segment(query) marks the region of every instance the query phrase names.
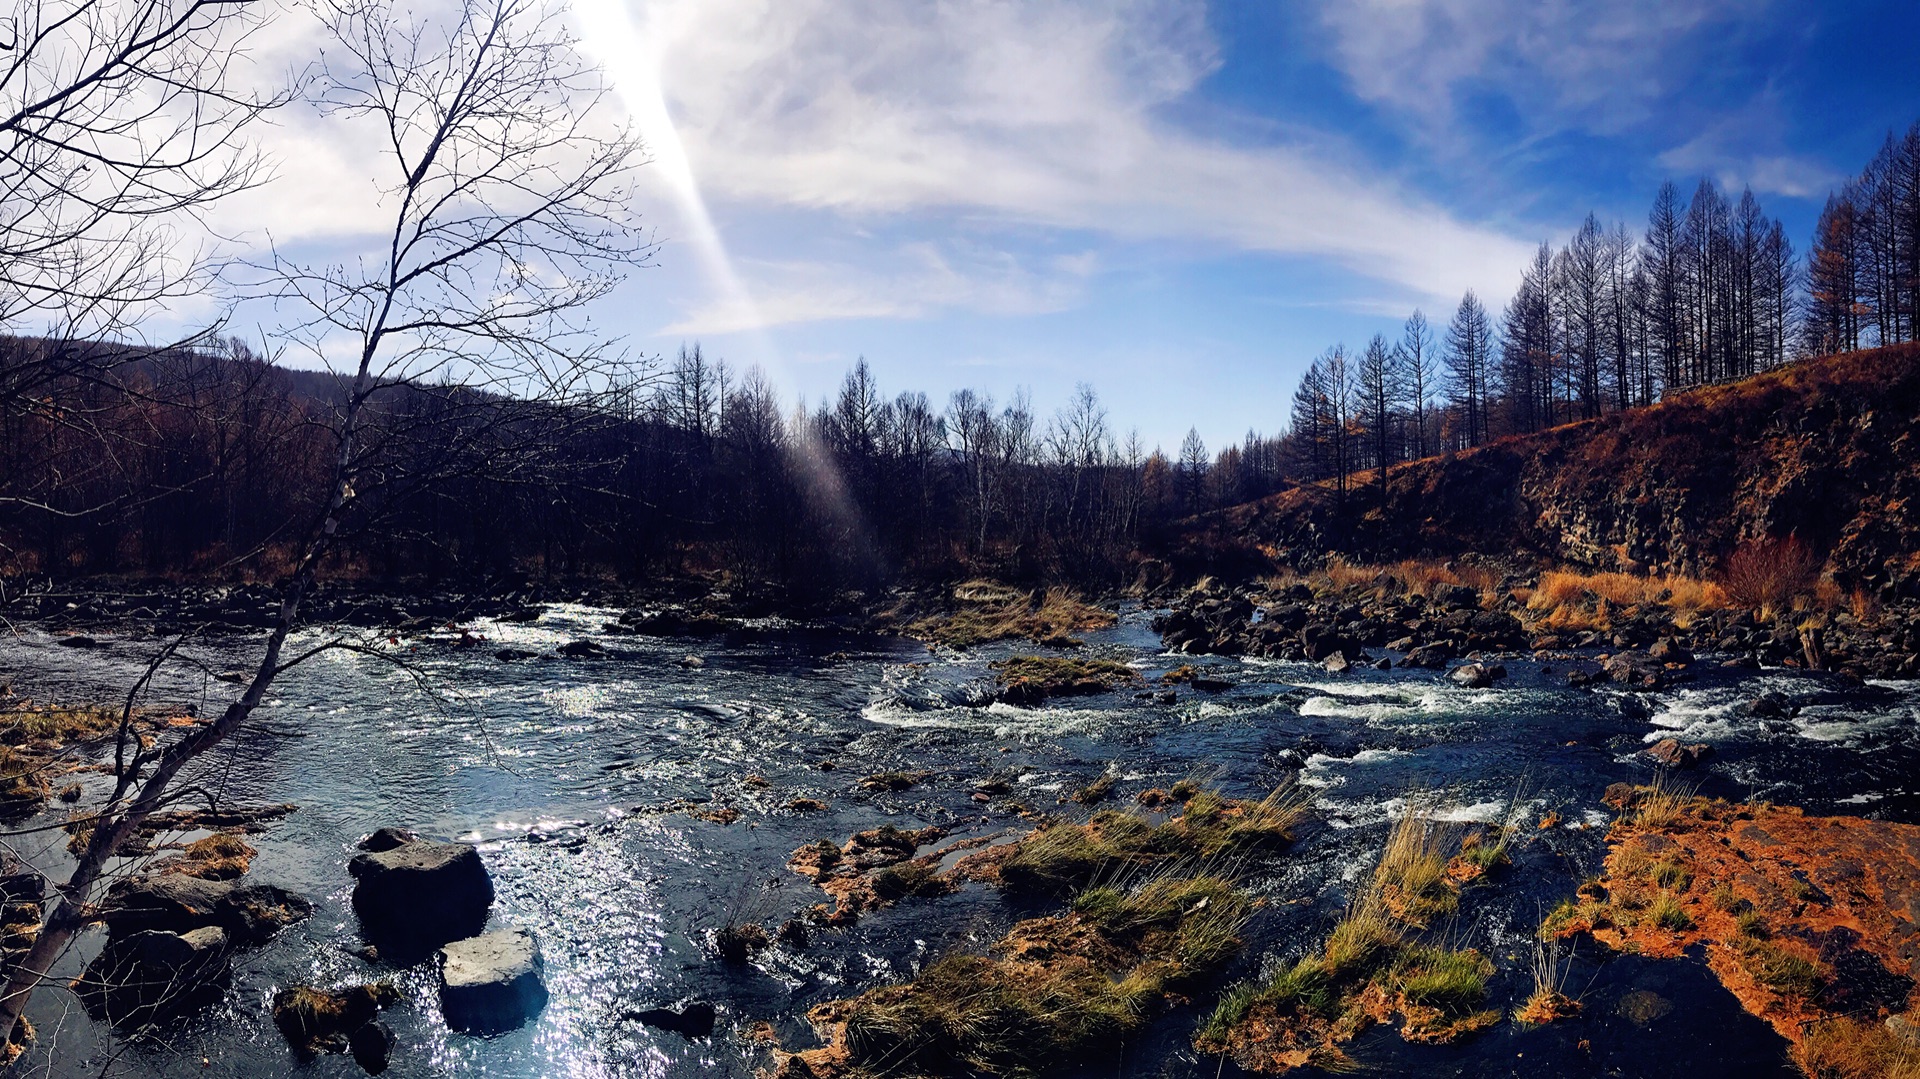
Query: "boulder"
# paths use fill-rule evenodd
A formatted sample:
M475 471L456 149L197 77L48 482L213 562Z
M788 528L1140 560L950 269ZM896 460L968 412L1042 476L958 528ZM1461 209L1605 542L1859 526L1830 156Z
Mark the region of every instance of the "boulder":
M73 986L84 1007L95 1019L130 1028L159 1023L184 1014L221 996L229 974L227 933L214 925L179 933L148 929L111 939Z
M349 864L349 871L357 880L351 902L370 941L386 956L403 961L424 956L441 945L475 935L484 926L495 889L477 850L469 844L416 840L386 851L358 854Z
M1331 673L1340 674L1347 673L1352 669L1352 665L1343 652L1336 651L1325 659L1322 664L1323 669Z
M327 990L298 985L280 990L273 998L271 1012L274 1024L298 1055L311 1056L323 1053L341 1053L350 1050L352 1035L376 1020L379 1010L399 1000L399 993L390 983L380 982Z
M349 1049L356 1062L368 1073L374 1075L382 1074L387 1068L397 1039L390 1027L380 1020L373 1020L349 1034Z
M1675 739L1662 739L1646 750L1647 754L1661 764L1678 769L1690 769L1698 767L1712 752L1712 747L1706 744L1681 744Z
M1443 644L1429 644L1416 647L1407 652L1401 662L1401 666L1431 669L1443 669L1454 657L1453 649Z
M586 640L575 640L557 648L556 653L562 656L570 658L588 658L606 655L606 649L594 642Z
M535 935L525 928L511 927L447 944L440 952L441 1006L448 1025L457 1030L485 1034L515 1029L540 1012L548 1000L542 956Z
M1621 652L1608 658L1603 665L1603 673L1611 682L1629 689L1643 691L1653 691L1665 688L1669 685L1670 680L1664 668L1645 654L1632 652Z
M1795 710L1791 702L1779 693L1768 691L1757 696L1746 705L1747 714L1756 718L1779 719L1791 718Z
M679 666L689 669L700 669L706 667L706 661L698 655L688 654L677 661Z
M1694 656L1671 637L1663 637L1654 643L1648 651L1649 658L1656 662L1685 664L1693 662Z
M631 1017L644 1024L679 1034L687 1038L703 1038L712 1034L716 1021L716 1010L713 1004L702 1001L695 1001L678 1010L660 1007L629 1013Z
M395 827L381 827L356 844L360 851L377 853L389 851L418 839L417 835L410 831Z
M1495 679L1490 670L1478 663L1469 663L1458 667L1449 672L1448 678L1457 685L1471 689L1479 689L1491 687Z
M273 936L279 929L311 915L312 904L300 896L276 886L212 880L173 874L128 879L108 890L99 914L115 939L147 931L182 933L208 927L220 927L238 945L260 944Z

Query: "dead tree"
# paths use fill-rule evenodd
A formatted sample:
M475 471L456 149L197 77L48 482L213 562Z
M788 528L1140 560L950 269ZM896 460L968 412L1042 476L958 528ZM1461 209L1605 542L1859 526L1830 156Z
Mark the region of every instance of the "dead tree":
M145 819L174 800L200 758L245 725L279 675L318 654L357 644L327 637L288 649L318 569L344 535L376 524L376 511L441 469L483 467L474 458L533 427L531 408L586 413L618 360L582 316L582 309L611 291L624 268L648 257L653 247L630 219L628 181L641 160L635 137L606 123L597 106L605 91L596 72L579 59L557 9L536 0L469 0L447 21L412 20L405 4L374 0L336 0L319 6L328 44L312 103L335 123L372 125L382 133L386 224L378 256L350 266L310 266L276 258L259 266L261 286L288 316L283 345L304 348L333 367L343 386L329 426L334 450L319 513L288 528L302 537L298 561L281 582L278 610L244 690L211 723L129 755L51 915L0 997L0 1030L10 1030L33 991L82 925L110 855ZM416 407L424 399L460 409L452 447L412 458L401 481L385 474L424 423L448 424L447 412Z

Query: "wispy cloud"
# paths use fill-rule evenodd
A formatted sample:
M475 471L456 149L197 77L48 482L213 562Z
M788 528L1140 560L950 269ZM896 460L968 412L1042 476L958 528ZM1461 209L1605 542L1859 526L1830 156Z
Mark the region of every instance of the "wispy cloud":
M1066 309L1079 300L1099 261L1090 253L1052 257L1033 265L1004 252L976 249L949 250L932 243L911 243L887 254L878 267L854 262L744 260L738 267L749 287L750 296L708 301L659 331L662 335L719 335L801 323L864 318L920 318L955 309L995 315L1037 314Z
M1655 101L1691 76L1689 67L1672 62L1702 28L1766 7L1768 0L1321 0L1321 20L1333 36L1333 59L1361 98L1404 111L1430 123L1450 121L1463 94L1492 93L1506 98L1530 126L1574 126L1603 131L1615 130L1642 119Z
M1418 298L1455 298L1467 287L1493 288L1518 272L1530 248L1305 145L1237 143L1198 133L1176 118L1219 61L1200 3L1182 0L1030 5L967 0L931 5L862 0L658 0L643 7L646 29L661 49L665 93L702 184L712 198L752 208L779 207L856 222L914 221L931 233L957 229L1015 251L1046 230L1128 241L1163 241L1328 260ZM884 297L829 297L815 287L813 306L822 311L889 308Z

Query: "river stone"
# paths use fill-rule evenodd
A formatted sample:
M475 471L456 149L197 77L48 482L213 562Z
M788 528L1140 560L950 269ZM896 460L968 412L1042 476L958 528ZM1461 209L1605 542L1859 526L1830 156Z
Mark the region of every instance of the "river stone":
M716 1023L717 1013L714 1005L704 1001L695 1001L678 1010L665 1007L658 1007L630 1013L631 1017L644 1024L679 1034L690 1039L711 1036Z
M1656 761L1674 769L1690 769L1698 767L1703 760L1712 753L1712 746L1703 743L1683 744L1676 739L1666 738L1652 745L1645 751Z
M357 880L351 903L369 938L385 956L404 959L422 957L441 945L477 934L484 927L495 890L477 850L469 844L416 840L385 851L359 854L349 862L349 871Z
M381 1075L388 1067L397 1039L391 1028L382 1021L376 1019L358 1028L349 1035L349 1048L354 1059L368 1074Z
M228 934L214 925L181 933L147 930L110 940L76 984L76 993L91 1016L121 1027L137 1027L179 1016L218 996L228 975Z
M416 841L418 837L412 831L390 826L377 829L358 844L358 849L366 852L379 853L395 849L408 843Z
M1476 662L1466 662L1448 671L1448 677L1456 685L1462 685L1468 689L1485 689L1494 682L1494 670Z
M441 1006L448 1025L454 1029L481 1034L502 1032L518 1027L540 1011L548 1001L543 962L537 939L528 928L510 927L448 944L440 950Z
M130 878L115 885L106 895L100 914L112 937L118 938L145 931L183 933L215 925L224 930L236 944L261 944L281 928L311 914L313 905L301 896L272 885L207 880L181 875Z

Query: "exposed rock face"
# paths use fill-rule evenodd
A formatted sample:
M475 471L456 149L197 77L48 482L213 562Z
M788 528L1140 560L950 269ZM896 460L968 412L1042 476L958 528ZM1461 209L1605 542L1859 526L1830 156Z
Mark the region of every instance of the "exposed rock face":
M1674 394L1658 407L1621 412L1414 463L1390 471L1386 513L1361 515L1339 506L1333 490L1306 485L1208 516L1166 556L1178 575L1217 572L1211 567L1244 564L1257 573L1275 548L1297 556L1360 550L1380 559L1530 552L1558 562L1604 570L1710 577L1742 540L1795 534L1830 565L1839 584L1887 596L1920 597L1920 516L1904 511L1920 498L1920 346L1903 345L1804 362L1742 382Z
M450 1028L484 1034L514 1029L539 1013L548 1000L542 954L532 931L514 926L446 945L440 952L441 1006Z
M113 938L74 984L77 996L92 1017L129 1029L162 1022L185 1013L220 995L228 975L229 940L225 932L216 926L208 926L180 933L149 929Z
M493 884L478 853L471 845L414 840L388 850L355 855L348 867L357 881L351 902L369 938L384 955L402 960L425 955L441 945L477 934L484 925L494 894Z

